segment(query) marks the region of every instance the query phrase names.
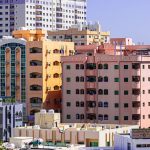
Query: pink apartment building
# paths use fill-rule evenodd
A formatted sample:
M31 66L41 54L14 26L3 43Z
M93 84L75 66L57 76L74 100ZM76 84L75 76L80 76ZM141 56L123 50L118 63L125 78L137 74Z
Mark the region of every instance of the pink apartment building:
M63 72L62 76L63 81L62 96L63 101L62 106L62 121L65 123L89 123L112 124L129 124L133 125L137 124L143 127L150 127L150 46L125 46L122 50L116 49L114 51L114 46L110 44L105 44L107 45L97 47L96 45L82 46L76 47L77 55L72 56L62 57L62 66Z

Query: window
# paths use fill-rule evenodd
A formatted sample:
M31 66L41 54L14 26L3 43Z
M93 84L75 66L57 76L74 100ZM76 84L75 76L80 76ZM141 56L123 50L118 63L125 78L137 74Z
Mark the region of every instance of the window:
M76 94L79 94L80 93L78 88L77 90L76 88Z
M67 90L66 92L67 94L71 94L71 90Z
M67 107L70 107L72 105L70 104L72 103L68 102L66 103Z
M66 118L69 119L71 119L71 115L68 114Z
M103 107L103 102L98 102L98 107Z
M104 82L108 82L108 77L106 75L104 78Z
M108 102L104 102L104 107L108 107Z
M80 118L79 114L76 114L76 119L80 119Z
M104 64L104 69L108 69L108 64Z
M118 105L120 104L116 103L114 104L115 108L118 108L120 106Z
M148 77L148 81L150 81L150 77Z
M145 79L143 76L143 79L142 77L144 83Z
M76 82L79 82L79 77L77 75L76 80Z
M141 91L144 93L142 94L145 94L145 90Z
M108 95L108 89L104 89L104 95Z
M84 94L84 89L81 89L80 92L80 94Z
M99 76L98 78L98 82L103 82L103 77Z
M70 82L71 80L70 76L69 78L68 76L66 79L67 82Z
M72 69L71 68L70 65L67 65L66 68L68 70Z
M119 95L119 91L117 90L115 90L114 93L114 95Z
M150 65L148 65L148 69L150 69Z
M114 69L119 69L119 65L114 65Z
M128 120L128 116L124 116L124 120Z
M119 116L114 116L114 120L119 120Z
M128 78L124 78L124 82L128 82Z
M84 38L86 36L82 35L81 38Z
M80 64L80 69L84 69L84 64Z
M79 101L76 102L76 107L79 107Z
M101 64L99 64L98 67L98 69L103 69L103 65Z
M128 90L125 90L124 93L124 95L128 95Z
M84 107L84 102L81 102L80 105L82 107Z
M101 89L99 89L98 92L99 95L103 95L103 90Z
M128 103L124 103L124 108L128 108Z
M108 115L104 115L104 120L108 120Z
M119 78L114 78L114 82L119 82Z
M79 69L79 64L76 64L76 69Z
M80 77L80 82L84 82L84 77Z
M145 69L145 65L142 65L142 69Z
M98 115L98 120L102 121L103 119L103 115L101 114Z
M150 94L150 90L148 90L148 94Z
M128 65L124 65L124 69L128 69Z

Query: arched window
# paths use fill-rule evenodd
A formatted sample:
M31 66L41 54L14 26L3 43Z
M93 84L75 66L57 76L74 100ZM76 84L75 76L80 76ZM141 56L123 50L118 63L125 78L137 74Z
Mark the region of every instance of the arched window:
M42 66L42 61L36 60L31 60L30 62L30 66Z
M103 115L101 114L98 115L98 120L102 121L103 119Z
M99 64L98 67L98 69L103 69L103 65L101 64Z
M84 89L81 89L80 92L80 94L84 94Z
M104 95L108 95L108 89L104 89Z
M53 64L55 66L59 66L60 63L58 61L54 61Z
M55 49L54 48L53 53L59 53L61 52L57 49Z
M80 92L80 90L78 89L76 89L76 94L79 94Z
M59 78L59 75L60 74L56 73L52 76L55 78Z
M30 98L30 103L42 103L42 98L38 97L34 97Z
M76 80L76 82L79 82L79 77L77 75Z
M59 90L59 86L55 85L57 86L54 86L54 90Z
M104 82L108 82L108 77L106 75L104 78Z
M31 91L41 91L42 90L42 86L38 85L31 85L30 88Z
M79 114L76 114L76 119L80 119L80 118Z
M98 102L98 107L103 107L103 102L99 101L101 102Z
M108 69L108 64L104 64L104 69Z
M98 78L98 82L103 82L103 77L99 76Z
M108 120L108 115L104 115L104 120Z
M80 77L80 82L84 82L84 77Z
M30 73L30 78L42 78L42 74L37 72L34 72Z
M108 107L108 102L104 102L104 107Z
M99 95L103 95L103 90L101 89L99 89L98 92Z

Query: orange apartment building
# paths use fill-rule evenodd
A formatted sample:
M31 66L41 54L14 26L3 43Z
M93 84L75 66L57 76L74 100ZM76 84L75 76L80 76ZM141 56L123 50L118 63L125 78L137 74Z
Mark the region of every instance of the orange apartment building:
M60 57L62 56L66 56L73 55L74 53L74 43L72 42L51 41L45 38L46 36L46 32L42 30L23 30L19 31L14 31L13 34L14 38L21 38L26 39L26 94L26 105L27 113L29 116L29 120L33 120L33 116L35 112L37 112L43 107L47 108L48 109L53 109L57 112L61 112L61 96L62 76L61 61Z

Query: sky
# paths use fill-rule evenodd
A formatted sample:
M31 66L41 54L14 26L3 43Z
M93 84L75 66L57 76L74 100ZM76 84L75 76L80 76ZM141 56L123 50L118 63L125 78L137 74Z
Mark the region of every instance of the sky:
M103 31L110 31L111 33L111 37L131 37L136 44L141 43L146 44L150 44L150 0L86 0L88 1L88 5L87 16L88 21L98 21L101 25Z

